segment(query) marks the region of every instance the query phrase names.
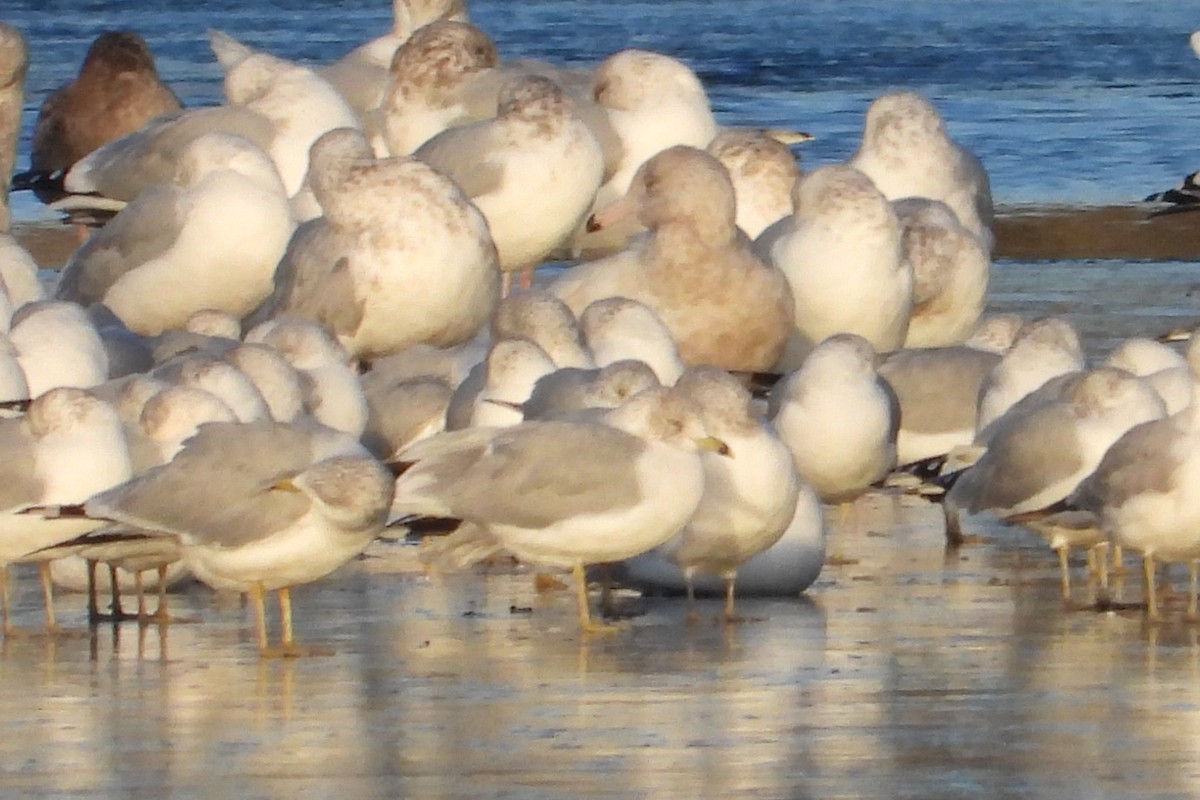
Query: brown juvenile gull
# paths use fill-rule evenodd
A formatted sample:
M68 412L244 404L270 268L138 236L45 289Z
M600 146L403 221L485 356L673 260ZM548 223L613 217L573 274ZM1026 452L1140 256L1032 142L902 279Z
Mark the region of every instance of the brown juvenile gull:
M548 288L579 315L594 301L614 296L641 301L655 311L675 339L685 364L715 366L734 371L767 371L777 362L792 327L792 298L785 275L752 254L749 241L735 224L735 199L727 172L714 157L692 147L676 146L657 154L643 165L623 201L594 215L594 224L605 225L612 215L635 211L648 232L634 239L625 251L570 269Z

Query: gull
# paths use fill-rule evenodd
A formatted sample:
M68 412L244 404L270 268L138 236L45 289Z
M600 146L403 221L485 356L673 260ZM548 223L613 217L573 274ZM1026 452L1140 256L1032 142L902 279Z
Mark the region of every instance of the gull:
M735 585L740 565L774 545L784 534L795 514L802 486L788 446L755 409L749 390L727 371L702 366L686 371L675 386L698 404L704 429L727 444L733 459L711 452L701 452L705 478L702 499L685 527L657 550L676 564L683 573L688 597L690 618L694 618L694 575L706 573L718 575L725 583L725 604L722 617L725 622L739 621L735 611Z
M446 348L470 340L490 317L499 296L500 282L496 250L485 220L453 182L421 161L403 156L376 160L360 131L342 128L323 135L313 147L314 190L324 215L299 226L275 272L275 291L246 322L251 326L268 319L283 318L307 320L327 328L355 360L378 359L420 342Z
M990 267L990 256L981 241L960 223L952 210L942 202L925 198L906 198L892 203L902 228L902 251L913 272L913 306L904 341L905 348L936 347L961 343L973 333L985 306Z
M419 29L396 50L390 65L392 83L380 106L382 135L386 152L394 156L410 155L425 142L449 127L478 119L494 111L496 107L486 111L473 108L474 98L469 88L475 77L496 67L500 60L494 43L482 30L466 22L443 20L433 22Z
M269 321L248 331L245 338L246 344L261 344L272 348L299 374L304 412L323 425L356 437L361 435L366 426L369 412L362 385L348 355L326 330L312 322L285 319Z
M523 421L522 405L531 395L539 379L556 371L556 365L538 345L523 339L501 339L493 344L485 361L485 380L482 388L475 398L471 426L500 427L514 425Z
M944 498L948 542L959 544L963 540L960 514L988 511L1003 519L1047 508L1066 498L1096 469L1108 448L1133 426L1165 416L1165 406L1156 392L1139 378L1111 367L1103 367L1069 377L1059 393L1063 399L1045 402L1023 414L1006 415L996 425L981 459L962 473ZM1067 545L1057 547L1065 571Z
M755 252L786 275L795 306L795 323L777 370L785 372L797 369L807 352L827 337L840 333L852 333L864 337L878 353L896 351L904 342L913 305L913 272L903 257L900 223L891 205L865 174L844 164L819 167L794 186L795 213L768 228L755 240Z
M897 441L897 463L902 466L942 457L956 448L971 446L978 429L978 404L980 387L1002 358L1000 354L961 345L920 349L903 349L887 356L880 365L879 373L895 393L900 413Z
M183 328L190 316L199 310L216 309L241 317L256 309L272 291L275 268L284 253L294 226L282 183L271 160L259 148L238 136L209 132L191 141L180 155L172 182L145 190L71 256L58 283L56 297L85 304L103 303L134 332L147 337L172 329Z
M133 132L154 118L181 108L180 100L159 78L152 52L143 37L131 31L110 31L100 34L92 44L76 77L50 94L40 108L32 134L30 172L21 176L43 197L50 199L59 193L54 186L75 163L104 144Z
M932 103L916 92L897 92L878 97L868 108L861 145L848 163L868 176L889 200L911 197L923 197L944 202L954 213L963 226L977 236L989 253L993 243L992 225L993 209L989 180L983 165L975 155L949 137L940 113Z
M396 50L407 41L416 30L439 19L443 19L465 22L468 16L464 0L435 0L429 3L418 0L393 0L393 29L388 33L364 43L333 63L319 70L319 74L341 94L356 112L362 115L377 109L385 97L391 78L389 69Z
M579 318L580 330L596 365L600 367L630 359L644 362L652 369L659 382L665 385L673 385L686 368L678 347L669 331L654 310L643 303L623 297L614 297L595 301L585 308Z
M6 635L13 632L8 594L8 566L14 563L38 562L46 611L47 632L59 632L54 613L49 561L63 554L54 548L102 524L92 520L49 518L34 512L34 508L78 503L131 477L132 463L124 436L121 420L113 406L81 388L61 387L50 390L33 399L24 418L0 419L0 438L3 442L5 476L0 504L0 597L3 601L3 624Z
M496 117L447 129L422 144L413 154L455 181L485 217L497 249L505 283L503 294L507 294L511 272L523 272L523 286L532 286L532 271L571 236L588 212L603 177L604 164L602 148L583 121L575 114L575 104L554 81L534 75L515 78L500 88Z
M898 417L894 395L875 369L876 354L867 340L854 334L837 334L823 341L808 356L800 368L784 377L769 394L770 415L780 436L792 452L799 475L813 487L824 502L842 504L851 501L881 479L895 466Z
M717 133L707 146L707 151L721 162L729 172L737 200L737 224L750 239L755 239L770 225L794 212L792 190L801 173L796 157L785 143L760 130L740 128L726 128Z
M977 433L985 440L987 428L1020 400L1053 378L1084 369L1085 363L1078 334L1067 321L1052 317L1033 321L1021 329L1012 345L980 387L977 421Z
M525 420L550 419L602 419L604 411L615 408L645 390L662 385L648 365L638 360L621 360L593 369L561 368L538 379L521 409Z
M13 316L9 337L25 377L31 399L51 389L64 386L86 388L101 384L108 379L108 356L99 335L84 310L75 302L43 300L24 304Z
M24 38L17 27L0 22L0 235L10 230L11 216L9 197L9 189L16 159L23 107L25 80L29 64L29 48Z
M1143 557L1147 617L1154 622L1160 619L1155 572L1157 563L1188 563L1192 578L1190 600L1187 613L1190 620L1197 620L1197 569L1200 556L1200 506L1197 479L1200 473L1200 403L1196 402L1200 365L1200 339L1193 338L1186 355L1193 379L1193 400L1185 409L1173 415L1133 427L1109 448L1095 470L1068 499L1066 506L1088 512L1114 545L1138 551Z
M735 199L726 169L709 154L691 147L675 146L651 157L639 170L629 193L619 203L593 215L593 223L603 225L613 216L635 211L648 232L632 240L627 250L570 269L551 283L549 289L579 315L593 302L613 296L639 300L655 311L672 335L686 364L716 366L735 371L766 371L776 363L793 325L792 297L784 274L760 260L750 249L750 243L735 224Z
M629 191L641 166L654 155L677 145L705 148L717 133L717 127L705 89L694 71L682 61L660 53L637 49L626 49L610 55L592 73L591 98L603 113L600 124L592 126L605 148L607 166L605 181L596 194L593 211L598 211L616 202ZM576 237L573 249L584 254L602 254L621 249L644 221L626 218L602 228L590 228Z
M1134 337L1122 342L1105 360L1106 364L1142 377L1163 399L1169 415L1183 410L1191 401L1192 376L1185 357L1165 344L1148 338Z
M392 478L380 463L353 444L333 453L314 453L314 439L289 425L266 421L248 424L215 422L202 425L173 460L85 501L81 510L88 518L105 520L178 538L185 563L195 577L215 589L248 594L254 605L258 650L262 657L291 657L328 652L298 646L292 631L291 587L321 579L359 554L382 531L392 494ZM269 646L263 596L272 590L278 593L282 620L280 646Z
M431 556L463 566L503 550L538 568L571 570L576 578L579 625L584 632L608 629L591 621L584 570L587 565L621 561L661 545L686 525L705 491L700 449L725 449L703 429L694 405L679 393L662 387L644 391L607 415L606 422L533 421L502 429L478 428L440 434L415 445L404 456L413 465L397 479L393 518L432 516L462 519L466 524L431 550Z
M265 119L270 124L271 138L265 149L275 163L287 195L291 197L299 191L307 170L310 147L325 133L338 128L360 128L358 117L337 91L314 70L247 47L222 31L210 30L209 35L210 44L225 73L224 87L228 104Z

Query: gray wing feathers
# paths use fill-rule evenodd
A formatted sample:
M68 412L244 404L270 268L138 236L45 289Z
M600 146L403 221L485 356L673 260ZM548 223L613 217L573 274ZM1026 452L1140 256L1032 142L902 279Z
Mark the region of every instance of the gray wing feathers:
M309 440L304 433L284 424L264 423L208 423L203 425L172 462L151 470L122 485L96 496L86 504L89 513L140 527L186 536L198 542L233 547L257 540L294 522L309 509L309 499L298 493L274 489L275 484L306 469L313 462Z

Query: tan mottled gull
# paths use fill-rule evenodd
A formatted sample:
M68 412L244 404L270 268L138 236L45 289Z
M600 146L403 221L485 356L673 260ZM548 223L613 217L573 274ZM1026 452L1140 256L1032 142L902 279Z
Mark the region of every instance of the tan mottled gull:
M500 268L505 274L506 287L511 272L530 273L568 240L589 211L603 176L604 165L601 147L584 122L575 114L575 104L555 82L537 75L514 78L500 89L496 117L443 131L420 146L413 154L454 180L485 217L498 251Z
M801 173L796 157L787 145L762 130L743 128L728 128L720 131L707 145L707 151L719 160L729 171L737 200L737 224L750 239L755 239L770 225L794 212L792 189Z
M807 352L827 337L840 333L852 333L864 337L878 353L894 351L903 344L912 310L913 281L911 268L903 258L900 222L890 204L864 174L846 165L829 165L811 172L794 186L795 213L769 227L755 240L755 251L786 275L795 303L795 323L777 371L796 370Z
M849 164L865 173L889 200L911 197L923 197L944 202L955 213L962 225L977 236L990 253L993 240L992 232L993 210L989 180L983 165L976 156L949 137L940 114L930 101L914 92L899 92L881 96L872 103L867 112L862 142Z
M634 239L623 252L572 268L548 287L578 315L595 300L622 296L645 303L657 313L677 343L685 364L709 365L737 371L766 371L777 361L793 324L791 291L783 274L754 255L745 236L735 225L735 200L727 172L714 157L692 147L676 146L657 154L643 165L618 211L635 210L649 232Z
M293 636L290 589L323 578L362 552L383 529L392 491L392 478L374 458L352 449L333 455L315 455L310 435L285 424L262 422L250 424L208 422L171 462L146 472L121 485L88 499L83 508L86 515L178 537L188 569L212 588L249 594L254 604L259 655L291 657L322 652L298 647ZM282 624L281 644L269 647L263 595L272 590L279 594Z
M360 132L342 128L326 134L314 145L312 159L320 175L313 188L325 214L298 227L275 274L275 292L252 317L251 324L270 318L304 319L326 327L354 359L379 358L419 343L446 347L469 341L487 321L498 299L500 282L496 251L483 217L450 180L418 160L400 157L375 160Z
M498 430L476 429L440 434L413 447L406 455L415 464L397 480L394 516L430 515L463 519L468 524L433 549L433 554L459 564L472 563L502 549L541 569L572 569L577 580L579 621L582 631L596 630L588 609L584 566L628 559L665 542L685 524L700 501L705 481L698 448L718 446L704 431L693 405L676 392L661 388L645 391L609 414L608 423L537 421Z
M444 19L465 22L468 16L464 0L435 0L429 3L418 0L393 0L393 27L390 32L364 43L331 64L319 70L319 74L333 86L359 115L376 110L385 97L391 78L389 68L396 51L418 29L438 19Z
M467 90L475 77L497 66L499 58L494 43L482 30L466 22L444 20L431 23L418 30L396 50L390 66L392 83L380 107L383 137L388 154L408 156L425 142L448 127L477 119L494 112L494 108L484 111L471 108L474 99Z
M280 179L269 158L260 149L240 137L210 132L190 142L176 164L175 182L144 191L70 258L57 287L58 298L106 305L134 332L147 336L182 327L194 312L205 309L219 309L241 317L256 308L272 291L274 272L294 226Z
M960 223L952 210L942 202L925 198L906 198L892 203L902 228L902 252L913 271L913 306L904 342L905 348L937 347L961 343L974 332L985 306L991 260L987 249L977 237Z

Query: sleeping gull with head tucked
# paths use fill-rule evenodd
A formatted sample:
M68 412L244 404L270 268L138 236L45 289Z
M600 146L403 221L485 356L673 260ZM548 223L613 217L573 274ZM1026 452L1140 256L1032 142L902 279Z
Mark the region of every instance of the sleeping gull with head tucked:
M564 244L586 216L603 176L604 165L601 147L582 120L575 115L575 103L552 81L539 75L514 78L500 89L496 117L443 131L420 146L413 155L453 179L485 217L498 251L500 268L504 274L506 295L511 272L523 272L528 278L523 284L532 285L532 271Z
M796 369L809 351L828 336L850 332L865 338L878 353L896 351L904 342L913 303L913 272L903 257L900 225L894 210L868 177L854 168L839 164L818 168L794 185L795 212L766 229L755 241L755 251L786 275L795 304L795 322L777 369L784 372Z
M34 399L25 417L0 420L0 438L5 456L0 505L0 598L3 602L3 622L6 635L12 631L8 593L8 565L30 561L39 563L49 632L56 632L49 561L63 554L53 548L99 526L101 522L28 513L32 508L78 503L131 477L132 465L120 418L111 404L80 388L55 388Z
M881 96L872 103L867 112L862 142L849 164L866 174L890 201L910 197L923 197L944 202L955 214L962 225L978 237L990 253L993 242L992 232L993 208L989 180L983 165L976 156L949 137L941 115L930 101L914 92L899 92Z
M892 202L902 229L902 251L913 272L913 306L904 342L906 348L937 347L961 343L973 333L985 306L990 268L990 257L986 249L977 237L960 224L953 211L941 201L912 197Z
M324 213L296 230L276 271L274 293L247 322L252 325L268 319L285 318L306 320L325 326L354 359L374 359L423 343L447 348L470 340L490 317L499 296L500 280L496 251L483 216L450 180L420 161L404 156L376 160L360 131L341 128L323 135L313 147L314 191Z
M184 327L191 314L204 309L218 309L240 317L255 309L272 291L274 271L294 228L285 193L273 163L259 148L238 136L210 132L191 141L176 162L173 182L144 191L70 258L58 283L56 297L85 304L104 303L131 331L146 336Z

